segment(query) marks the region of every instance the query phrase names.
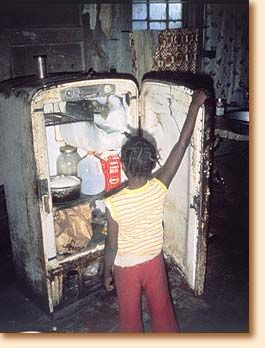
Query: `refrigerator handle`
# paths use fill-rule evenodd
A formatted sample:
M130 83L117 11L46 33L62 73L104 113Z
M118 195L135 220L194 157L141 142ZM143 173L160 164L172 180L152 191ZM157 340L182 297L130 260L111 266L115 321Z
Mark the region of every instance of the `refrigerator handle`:
M50 213L49 196L48 184L48 180L47 178L45 179L39 179L38 182L38 192L39 200L41 201L44 208L44 211L49 214Z

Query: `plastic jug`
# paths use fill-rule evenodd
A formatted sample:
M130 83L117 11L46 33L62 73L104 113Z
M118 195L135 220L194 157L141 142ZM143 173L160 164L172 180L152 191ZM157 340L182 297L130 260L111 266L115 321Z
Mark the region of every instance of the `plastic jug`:
M81 188L81 192L88 195L95 195L101 193L105 188L105 177L102 168L100 160L96 157L95 157L93 153L88 152L87 156L86 156L80 160L77 166L77 176L82 179Z

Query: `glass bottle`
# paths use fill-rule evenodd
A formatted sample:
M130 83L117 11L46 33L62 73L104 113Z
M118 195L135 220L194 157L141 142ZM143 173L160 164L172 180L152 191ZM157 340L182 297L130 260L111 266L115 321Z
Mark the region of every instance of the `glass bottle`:
M68 175L77 176L77 164L80 160L81 158L79 154L77 152L77 148L69 145L65 145L65 146L60 147L60 153L58 157L56 162L57 168L57 175Z
M223 100L220 98L218 98L216 104L216 116L223 116L225 112L225 108Z

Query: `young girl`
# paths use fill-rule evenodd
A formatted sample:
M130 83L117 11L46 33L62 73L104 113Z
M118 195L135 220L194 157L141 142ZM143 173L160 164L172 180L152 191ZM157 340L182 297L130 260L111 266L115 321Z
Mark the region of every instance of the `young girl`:
M120 332L142 332L141 307L141 293L143 288L146 295L150 311L153 332L178 332L173 308L170 298L162 252L163 236L163 225L162 225L164 205L168 187L177 171L191 138L194 128L197 114L200 107L205 101L207 96L203 90L195 90L193 95L187 116L178 141L173 148L163 166L152 177L152 171L155 167L157 160L157 155L155 147L143 137L131 136L121 148L121 159L125 173L128 179L127 186L117 193L105 200L108 232L105 246L104 265L104 284L107 290L113 290L111 283L114 275L119 305L120 325Z

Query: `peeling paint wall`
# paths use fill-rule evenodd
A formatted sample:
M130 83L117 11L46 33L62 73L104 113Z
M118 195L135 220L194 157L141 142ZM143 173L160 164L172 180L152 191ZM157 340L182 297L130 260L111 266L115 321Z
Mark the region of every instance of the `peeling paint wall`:
M131 11L132 11L130 2L123 2L125 3L111 4L84 4L82 12L83 24L85 40L85 53L86 65L88 69L92 68L97 71L108 71L111 69L115 69L119 72L126 73L132 73L131 50L129 41L129 32L132 28L131 19Z

